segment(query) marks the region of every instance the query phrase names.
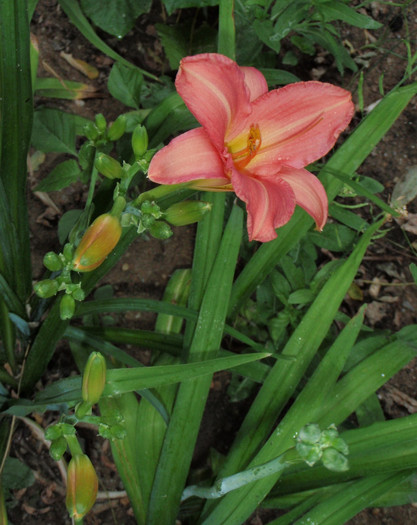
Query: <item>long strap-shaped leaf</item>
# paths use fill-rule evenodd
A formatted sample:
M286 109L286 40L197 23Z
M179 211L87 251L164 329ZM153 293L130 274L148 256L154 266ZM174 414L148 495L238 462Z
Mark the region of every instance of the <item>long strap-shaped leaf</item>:
M329 279L300 323L283 350L284 355L296 357L295 361L277 362L266 379L239 431L220 476L224 477L244 469L257 452L272 429L275 421L295 390L312 359L319 348L332 323L340 305L353 279L372 236L382 224L381 221L369 227L348 259ZM205 525L214 525L243 523L276 482L275 475L237 491L226 496L205 519ZM278 434L261 449L253 464L263 464L279 454L275 441L279 442L280 438Z
M330 159L320 173L320 178L326 189L330 203L334 199L344 184L331 175L335 172L340 172L346 177L351 177L390 128L412 98L417 92L417 82L391 92L385 97L365 119ZM229 310L229 314L235 313L243 302L252 294L256 287L267 277L278 261L282 257L304 236L313 223L312 219L302 210L297 209L291 221L280 229L276 240L263 244L256 252L240 274L233 287Z
M9 251L18 255L13 259L12 271L15 279L8 284L13 287L21 301L26 301L31 289L31 270L28 219L26 205L26 179L27 175L26 160L31 133L33 112L29 47L29 31L28 18L25 0L9 2L0 2L0 166L0 174L11 219L16 233L11 240L16 246ZM2 227L1 237L6 234Z
M157 470L149 507L148 524L174 523L190 464L203 412L212 377L207 376L197 380L184 382L180 385ZM189 361L197 361L214 356L218 351L222 337L229 298L242 234L243 212L239 207L234 206L225 230L217 256L205 290L189 353ZM198 361L193 366L198 366Z

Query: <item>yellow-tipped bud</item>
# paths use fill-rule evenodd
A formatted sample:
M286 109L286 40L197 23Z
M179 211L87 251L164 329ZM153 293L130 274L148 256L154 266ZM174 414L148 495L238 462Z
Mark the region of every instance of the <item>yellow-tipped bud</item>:
M92 405L98 402L104 389L106 378L106 361L102 354L98 352L92 352L89 357L84 370L82 385L82 397L84 401Z
M119 219L109 213L98 216L87 230L84 235L74 254L73 263L73 269L80 272L87 272L95 269L102 264L109 254L117 244L121 236L122 228Z
M94 468L88 456L80 454L72 457L68 465L67 482L66 506L70 516L76 520L83 518L87 514L94 504L96 499L98 488L98 479Z

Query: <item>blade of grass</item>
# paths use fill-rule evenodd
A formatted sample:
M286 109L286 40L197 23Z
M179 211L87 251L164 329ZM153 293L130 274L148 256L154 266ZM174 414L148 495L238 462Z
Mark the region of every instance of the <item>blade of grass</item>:
M211 382L211 377L207 376L198 380L183 382L179 388L157 469L149 506L148 524L174 523L191 461L200 423ZM233 280L242 233L243 213L239 207L234 206L225 230L204 294L189 353L189 367L201 366L200 360L209 358L217 354L222 337L228 301Z
M25 302L31 290L31 264L28 219L26 204L26 186L27 172L26 161L31 133L33 110L31 81L29 27L26 1L18 2L0 2L0 165L0 176L8 205L12 225L15 229L15 235L11 240L14 245L11 250L14 256L10 270L14 276L13 281L7 280L21 301ZM0 268L0 272L6 275L4 268Z
M319 177L326 189L330 204L342 187L343 183L331 174L337 172L347 177L352 177L362 163L390 128L413 97L417 92L417 82L395 90L388 94L361 123L339 149L332 156L321 171ZM266 278L277 263L305 234L313 224L312 220L303 210L297 209L291 221L279 230L277 239L261 245L241 272L233 287L229 310L229 315L235 314L239 308L252 293L259 284Z

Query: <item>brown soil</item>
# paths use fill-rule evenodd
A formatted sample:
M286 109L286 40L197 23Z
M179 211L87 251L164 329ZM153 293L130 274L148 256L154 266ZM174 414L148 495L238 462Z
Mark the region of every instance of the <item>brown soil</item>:
M99 68L99 78L87 82L96 87L99 97L77 102L64 102L51 99L38 99L35 103L59 108L91 118L102 112L110 122L126 109L108 94L106 84L112 62L94 47L71 25L55 0L40 0L33 21L32 30L38 41L40 50L40 76L51 76L51 69L62 78L86 82L86 79L59 55L62 50ZM403 222L392 222L392 228L388 235L374 244L362 264L358 282L366 302L370 303L367 320L370 326L396 329L417 321L417 300L415 286L404 285L412 280L407 266L416 260L416 234L403 232ZM165 286L174 269L190 266L193 248L194 228L180 228L169 241L138 239L129 249L121 261L105 278L101 284L111 284L116 295L161 298ZM31 488L14 493L14 507L9 513L13 523L52 525L69 523L64 502L64 484L54 462L50 458L45 447L24 423L19 423L12 454L26 461L36 474L36 482ZM402 40L407 34L400 8L373 2L372 6L374 18L386 25L386 29L371 34L362 30L354 29L343 37L351 44L354 55L369 63L364 72L364 108L381 99L378 85L380 75L384 73L383 84L386 93L400 81L405 67L405 61L397 56L406 54ZM385 188L384 198L389 198L395 183L403 177L407 169L417 164L417 114L413 102L359 170L359 172L382 182ZM59 249L56 228L60 215L71 208L80 208L85 198L85 187L79 183L64 191L49 194L53 204L47 205L31 192L28 196L32 235L33 277L37 281L43 274L42 259L46 251ZM222 451L226 450L241 415L241 407L228 402L224 392L227 379L221 376L214 382L195 459L197 464L203 465L209 447L214 446ZM153 25L164 18L159 4L155 4L151 14L140 17L136 26L122 41L100 34L120 54L145 69L160 74L167 66ZM417 361L413 361L392 379L379 393L387 418L399 417L417 411ZM114 467L108 445L88 427L80 430L87 451L99 471L100 491L118 491L123 489ZM85 520L86 524L133 524L134 520L127 498L103 498ZM402 507L366 510L349 522L353 525L396 524L411 525L417 522L417 509L410 505ZM294 71L305 80L312 78L334 82L356 91L358 76L339 77L328 55L322 52L314 63L309 62ZM66 347L62 346L51 364L48 380L55 380L76 370ZM48 154L40 170L31 175L31 188L57 163L57 155ZM148 327L152 319L139 313L126 314L126 321ZM416 36L417 10L415 3L408 13L408 31ZM381 50L374 50L374 56L368 56L364 46L372 42L374 35L381 39ZM247 522L256 525L269 522L271 515L259 513ZM44 427L53 422L53 414L33 416ZM377 293L369 284L375 278L392 286L382 285ZM348 300L346 307L356 311L360 303ZM414 203L408 208L411 214L417 213Z

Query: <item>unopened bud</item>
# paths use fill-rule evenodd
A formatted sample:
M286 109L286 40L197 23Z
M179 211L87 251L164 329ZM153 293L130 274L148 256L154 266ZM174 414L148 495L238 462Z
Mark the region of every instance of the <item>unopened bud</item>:
M72 318L74 314L75 310L75 302L74 298L70 295L65 294L61 299L60 304L60 316L61 320L68 320Z
M117 118L110 127L108 131L108 139L112 141L115 141L122 137L126 129L126 116L124 115L120 115Z
M120 222L118 218L108 213L98 216L85 233L75 252L73 262L73 269L80 272L86 272L91 271L100 266L117 244L121 236L122 230Z
M43 263L46 268L51 271L58 271L62 269L63 268L63 264L61 260L57 254L56 253L51 251L51 252L46 253L43 259Z
M66 505L68 511L71 518L78 520L82 518L87 514L94 504L96 499L98 488L98 479L94 468L88 456L80 454L72 457L68 465L67 482Z
M110 156L103 153L99 153L96 158L95 162L95 166L99 173L110 179L118 179L122 178L123 174L123 168L117 160Z
M84 370L82 385L82 397L84 401L92 405L98 402L104 389L106 378L106 361L102 354L98 352L92 352L89 357Z
M167 239L172 236L173 233L169 225L164 222L160 221L155 221L154 223L149 226L149 233L154 237L158 239L164 240Z
M40 281L34 285L34 290L37 295L43 299L48 298L54 296L58 291L59 285L56 280L46 279L41 281Z
M49 451L50 455L55 461L59 461L60 460L67 449L67 443L66 439L62 436L60 436L60 437L52 441Z
M146 152L148 148L148 136L146 128L142 125L138 125L134 130L132 136L132 148L136 159L140 159Z
M105 118L102 113L95 115L95 123L98 129L101 133L104 133L105 132L107 127L107 123Z
M211 204L209 203L198 201L184 201L173 204L165 212L164 217L166 221L175 226L183 226L197 222L202 219L203 215L211 210Z
M99 134L99 130L98 130L96 125L92 122L88 122L84 127L84 131L85 135L89 140L94 141L98 138Z

